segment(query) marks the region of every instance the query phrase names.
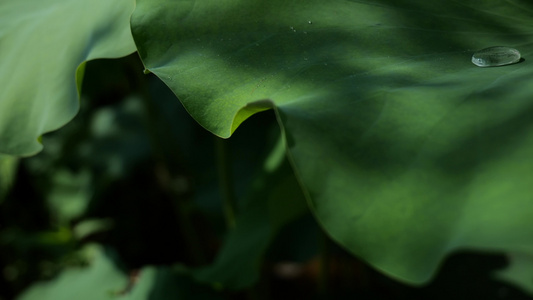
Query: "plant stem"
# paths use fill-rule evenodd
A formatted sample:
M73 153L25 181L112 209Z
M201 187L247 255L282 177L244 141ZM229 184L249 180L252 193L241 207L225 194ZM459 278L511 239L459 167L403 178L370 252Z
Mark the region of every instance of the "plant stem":
M231 171L229 160L228 149L227 141L221 138L215 137L215 148L218 168L218 172L220 187L221 195L223 203L223 208L225 216L227 227L230 229L234 228L236 224L236 202L234 193L232 176Z
M158 130L157 124L161 119L160 109L155 105L148 87L148 80L150 79L139 72L140 68L132 64L131 74L135 74L136 85L140 93L145 109L146 126L153 156L156 161L161 164L159 168L159 178L161 186L174 198L173 205L180 224L181 233L186 242L187 251L194 265L202 265L207 262L206 255L197 231L194 225L192 218L193 208L189 202L187 197L177 194L170 185L173 177L168 157L165 153L164 144Z
M192 213L192 209L190 204L184 201L176 201L177 211L180 221L181 232L187 244L188 253L194 264L198 266L205 265L208 261L207 256L202 246L202 243L194 227L193 222L191 218Z

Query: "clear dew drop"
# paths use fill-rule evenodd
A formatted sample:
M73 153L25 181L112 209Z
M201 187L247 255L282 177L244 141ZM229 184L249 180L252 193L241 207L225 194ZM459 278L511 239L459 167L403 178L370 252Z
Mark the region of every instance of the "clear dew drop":
M309 19L308 24L312 24L314 23L310 20Z
M480 50L474 53L471 60L474 65L481 67L489 67L502 66L516 63L520 61L521 56L519 51L513 48L501 46L494 46L496 47L491 47Z

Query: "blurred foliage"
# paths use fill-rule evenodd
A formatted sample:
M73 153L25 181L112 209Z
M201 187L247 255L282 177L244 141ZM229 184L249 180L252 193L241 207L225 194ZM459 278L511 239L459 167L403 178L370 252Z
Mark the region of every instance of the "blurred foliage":
M0 155L0 203L3 201L8 191L11 187L15 178L19 159L15 157L6 155Z

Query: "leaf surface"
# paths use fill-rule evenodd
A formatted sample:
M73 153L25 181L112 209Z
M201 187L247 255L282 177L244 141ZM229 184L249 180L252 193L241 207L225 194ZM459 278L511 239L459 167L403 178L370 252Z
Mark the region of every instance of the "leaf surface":
M37 153L42 147L38 139L42 134L59 128L72 119L78 110L78 92L83 75L84 61L100 58L113 58L123 56L136 51L129 27L129 19L136 3L132 0L107 1L55 0L36 1L32 0L5 0L0 3L0 82L0 153L25 156Z
M533 244L532 174L533 168L533 109L531 81L533 70L529 58L533 52L531 16L533 5L527 1L370 1L318 1L246 0L196 1L140 0L132 18L132 32L144 65L170 87L197 121L216 135L227 137L250 115L272 107L276 110L293 165L317 218L332 238L379 269L397 278L414 283L425 282L430 278L445 255L458 248L531 251ZM518 64L494 68L478 68L470 62L473 51L496 45L514 47L526 58Z

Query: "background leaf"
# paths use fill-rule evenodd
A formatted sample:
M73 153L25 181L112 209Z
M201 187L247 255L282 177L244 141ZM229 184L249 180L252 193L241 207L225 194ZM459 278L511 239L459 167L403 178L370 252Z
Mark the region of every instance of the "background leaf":
M533 6L527 1L379 1L225 1L209 2L154 0L140 0L132 18L132 31L141 57L146 67L166 83L200 124L219 136L228 137L243 120L255 112L274 107L285 136L293 165L317 218L332 238L389 275L413 283L422 283L430 278L445 255L458 248L531 251L533 243L531 199L533 134L531 127L531 89L528 83L533 73L528 57L533 53L530 18ZM526 60L514 65L496 68L478 68L469 61L474 50L496 45L516 47Z
M114 293L119 292L127 283L127 277L115 267L110 259L105 256L100 247L93 247L86 249L90 254L91 263L89 267L66 270L57 278L50 282L37 284L23 294L18 299L24 299L28 300L33 299L70 299L74 298L81 299L114 299Z
M259 278L264 256L273 239L282 228L307 212L304 197L285 157L285 149L281 139L271 152L253 183L251 191L239 212L236 222L236 227L229 231L224 243L213 264L193 271L193 277L200 282L207 282L215 286L236 290L241 290L257 282Z
M510 264L508 268L495 274L497 278L514 284L530 294L533 294L533 272L532 270L533 262L532 258L530 254L516 253L508 253Z
M26 300L38 299L43 300L52 299L56 300L79 299L136 299L140 300L151 299L221 299L208 289L202 289L189 278L184 271L174 270L167 267L157 267L149 266L139 270L134 279L121 272L104 252L102 248L93 245L87 247L83 250L90 259L90 265L86 267L72 268L65 270L56 278L48 282L43 282L35 284L17 299Z
M15 179L16 175L19 159L15 157L6 155L0 155L0 203L2 202L9 191Z
M41 134L57 129L72 119L78 110L78 92L83 74L85 61L100 58L111 58L123 56L136 51L128 24L135 2L131 0L108 1L102 0L88 2L77 0L60 1L56 0L35 1L31 0L5 0L0 3L0 79L2 86L0 90L0 153L28 156L37 153L42 147L38 139Z

